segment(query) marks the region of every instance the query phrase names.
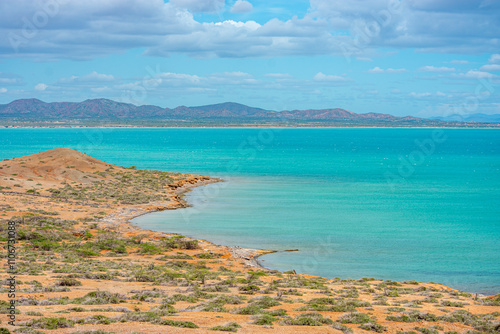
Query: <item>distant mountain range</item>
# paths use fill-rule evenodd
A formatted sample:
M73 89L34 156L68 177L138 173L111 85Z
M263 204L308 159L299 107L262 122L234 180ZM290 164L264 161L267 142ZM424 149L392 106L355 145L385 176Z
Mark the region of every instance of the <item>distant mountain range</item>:
M29 122L74 122L78 120L82 122L107 122L123 124L142 122L159 124L184 122L191 123L255 124L286 123L298 124L307 123L330 123L351 125L416 126L443 126L455 124L454 120L446 121L418 118L410 116L398 117L389 114L373 113L358 114L350 111L338 108L329 109L287 110L279 112L246 106L241 104L229 102L211 105L192 107L180 106L172 109L149 105L138 106L106 99L92 99L81 102L59 102L47 103L37 99L21 99L0 106L0 121Z
M500 114L489 114L475 113L477 114L464 115L460 115L456 114L447 116L433 117L429 118L435 120L448 121L471 122L494 123L500 123Z

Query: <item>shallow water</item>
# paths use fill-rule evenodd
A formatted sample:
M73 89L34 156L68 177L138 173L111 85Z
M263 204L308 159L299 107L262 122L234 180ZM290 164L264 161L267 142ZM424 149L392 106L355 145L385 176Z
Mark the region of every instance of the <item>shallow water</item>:
M64 145L81 150L98 158L114 164L202 174L221 177L227 181L192 190L188 196L193 208L155 213L135 219L134 223L146 228L174 232L206 239L217 243L257 248L281 250L298 248L300 252L281 252L261 257L261 263L268 267L333 277L351 278L372 277L399 280L415 280L440 282L455 288L476 292L500 293L500 130L480 129L388 129L118 129L96 130L74 129L2 129L0 133L0 158L8 158L29 154Z

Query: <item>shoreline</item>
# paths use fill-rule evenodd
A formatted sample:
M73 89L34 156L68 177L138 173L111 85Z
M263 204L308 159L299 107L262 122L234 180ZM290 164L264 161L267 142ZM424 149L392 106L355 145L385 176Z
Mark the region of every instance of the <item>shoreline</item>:
M177 203L172 206L164 205L157 203L150 208L143 211L137 211L136 207L123 208L130 214L123 216L123 211L118 221L114 221L116 213L112 213L100 221L106 224L117 224L117 226L125 225L129 233L133 230L151 232L155 234L166 235L182 235L179 233L157 231L143 228L132 223L131 220L154 212L169 210L177 210L193 206L184 199L185 195L193 189L215 183L226 182L222 179L203 176L204 179L195 183L187 183L175 189ZM265 267L256 259L261 256L279 251L261 249L245 248L238 246L228 246L214 243L206 239L193 237L187 237L190 239L194 239L206 244L226 249L234 259L238 259L244 261L245 265L268 271L277 271L273 269ZM200 177L200 175L195 176Z
M245 260L247 265L271 272L282 272L276 269L264 266L259 260L260 257L268 254L299 251L298 249L283 250L283 251L249 248L243 248L239 246L229 246L222 244L218 244L205 239L205 237L188 236L188 238L198 240L217 247L222 247L227 249L235 259L241 259ZM189 184L184 187L181 187L177 193L182 204L169 210L177 210L192 207L184 197L193 189L215 183L222 182L226 182L222 179L209 177L210 179L206 181L193 184ZM146 229L138 226L132 223L131 220L154 212L163 211L165 210L152 210L154 211L145 212L128 219L125 223L135 228L156 233L162 233L170 235L184 235L180 233L168 232L164 232ZM498 293L490 294L485 294L480 292L460 290L438 282L429 281L431 282L420 282L422 283L431 284L436 283L450 290L457 291L462 291L480 296L481 297L489 297L498 295ZM296 273L296 275L301 275L309 277L320 277L328 279L333 279L331 278L305 273ZM376 280L384 280L380 278L376 278ZM352 278L343 278L347 280Z

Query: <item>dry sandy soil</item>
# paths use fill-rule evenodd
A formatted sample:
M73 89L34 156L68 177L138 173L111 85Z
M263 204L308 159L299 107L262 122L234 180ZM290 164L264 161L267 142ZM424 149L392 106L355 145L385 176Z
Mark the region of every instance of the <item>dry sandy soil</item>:
M480 297L433 283L384 281L372 279L351 280L331 279L266 270L257 266L254 258L267 251L226 247L171 234L140 229L127 223L132 218L149 212L185 207L182 195L192 187L219 181L204 176L139 170L111 165L74 150L62 148L0 162L0 214L4 265L0 274L2 285L0 293L0 327L22 333L216 333L221 330L243 333L467 333L500 333L500 296ZM6 261L8 221L17 223L16 296L18 313L13 326L8 323L8 276Z

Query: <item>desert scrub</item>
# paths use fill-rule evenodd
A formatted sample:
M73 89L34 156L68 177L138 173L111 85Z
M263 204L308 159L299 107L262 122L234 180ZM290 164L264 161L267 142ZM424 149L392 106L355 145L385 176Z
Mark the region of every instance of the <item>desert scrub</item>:
M16 328L18 329L14 330L14 333L27 334L44 334L44 332L28 327L22 327L20 328ZM10 333L6 328L5 330L7 331L3 332L0 329L0 334L6 334Z
M235 309L231 312L233 313L247 315L253 315L263 313L263 310L272 307L280 305L281 303L274 299L268 296L262 296L264 297L253 299L247 306L240 308Z
M427 328L421 327L415 327L415 330L419 331L420 333L427 334L439 334L439 330L443 330L443 327L431 327Z
M360 300L356 299L345 299L335 298L337 299L329 298L315 298L309 301L308 301L306 305L297 310L304 311L322 311L345 312L353 312L359 307L368 307L372 305L368 302L364 302Z
M352 329L344 325L337 322L335 322L332 324L332 328L339 330L345 334L349 334L353 333Z
M77 320L76 323L81 324L95 324L93 325L102 324L110 324L118 321L115 319L109 318L103 315L93 315L86 318L80 319Z
M175 327L184 328L199 328L199 326L198 326L192 322L188 321L182 321L166 319L161 319L161 320L157 322L157 324Z
M52 330L60 328L67 328L74 327L75 322L71 320L63 318L50 318L44 317L42 318L36 319L32 319L24 323L24 327L25 326L33 328L47 329Z
M66 277L61 279L55 284L58 286L81 286L82 284L81 282L73 278L70 278Z
M463 305L468 305L464 303L451 301L446 300L441 302L441 306L451 307L455 307L462 308L465 306Z
M163 239L162 242L163 247L167 249L184 249L188 250L193 249L199 249L198 241L196 240L189 240L184 238L186 237L182 236L174 236L172 237Z
M222 254L208 253L200 253L195 255L196 258L205 259L213 259L218 258L222 256Z
M411 311L406 311L404 312L400 315L391 315L386 317L386 320L398 322L407 322L428 321L436 321L438 320L436 316L432 314L428 313L421 312L414 310L409 310Z
M161 290L155 288L152 290L131 290L130 293L134 293L134 295L130 298L135 299L142 301L146 301L148 299L155 298L159 298L159 297L164 295L165 293Z
M234 322L231 322L226 324L218 326L217 326L210 328L210 330L219 331L233 332L237 332L238 328L242 328L240 327L242 326Z
M25 315L32 316L42 316L44 315L40 312L34 311L29 311L25 312Z
M157 245L152 243L146 242L138 245L137 248L138 248L136 252L137 254L150 255L160 254L162 253L162 249Z
M500 324L496 321L496 317L499 314L492 314L476 315L464 310L457 310L453 312L439 317L439 320L452 323L457 322L473 327L476 330L485 333L491 334L496 333L500 330Z
M126 296L116 293L112 293L105 291L94 291L88 293L82 297L73 299L72 301L74 304L91 305L115 304L122 303L120 302L125 302Z
M237 296L219 296L210 300L199 305L191 306L187 309L192 309L197 311L210 312L229 312L224 306L227 304L235 305L243 303L242 299Z
M274 322L278 320L279 319L269 314L262 314L260 315L254 316L252 317L253 321L252 323L256 325L273 325Z
M353 312L345 314L338 319L338 322L343 323L362 324L370 322L375 322L375 320L367 314L358 312Z
M161 257L160 257L155 258L156 260L165 261L173 259L186 259L190 260L194 258L193 257L187 254L185 254L181 252L177 252L176 254L168 254Z
M9 310L10 304L10 303L6 301L1 300L0 303L0 314L10 314L10 308ZM20 314L20 312L17 308L15 311L16 314Z
M486 298L482 300L482 302L484 305L491 306L500 306L500 295L498 295L491 298Z
M298 315L294 318L289 317L285 317L281 322L282 325L309 326L315 326L330 325L334 323L330 318L326 318L319 313L313 312L311 313L303 313Z
M367 322L369 323L362 324L359 326L358 327L367 331L373 331L379 333L381 333L387 330L387 327L371 322Z

